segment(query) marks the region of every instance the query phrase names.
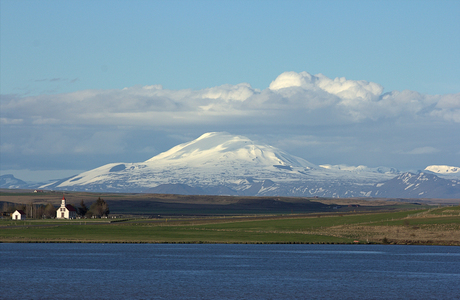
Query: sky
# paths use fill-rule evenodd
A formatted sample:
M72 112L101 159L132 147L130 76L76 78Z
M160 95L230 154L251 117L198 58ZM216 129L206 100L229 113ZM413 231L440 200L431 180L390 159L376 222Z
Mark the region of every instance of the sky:
M222 131L249 137L255 141L272 145L316 164L338 164L394 167L403 170L422 170L430 164L460 166L460 1L327 1L236 1L101 1L0 0L0 174L12 174L23 180L38 181L66 177L113 162L142 162L178 144L195 139L205 132Z

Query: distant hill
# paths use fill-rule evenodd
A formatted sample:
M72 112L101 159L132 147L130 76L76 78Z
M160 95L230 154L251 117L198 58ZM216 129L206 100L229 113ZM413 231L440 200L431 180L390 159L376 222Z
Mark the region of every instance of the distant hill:
M7 174L5 175L1 175L0 178L0 188L15 189L26 188L30 185L24 181L21 180L16 178L11 174Z
M444 179L432 174L424 173L420 173L416 174L408 172L399 175L392 179L382 183L376 184L371 196L391 198L391 197L420 198L449 198L453 199L457 198L460 199L460 180L456 179Z

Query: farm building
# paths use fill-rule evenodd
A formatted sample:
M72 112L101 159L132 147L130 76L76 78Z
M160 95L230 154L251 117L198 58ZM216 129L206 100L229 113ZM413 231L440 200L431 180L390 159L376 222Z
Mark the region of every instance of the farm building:
M12 219L15 220L24 220L26 219L26 215L24 211L22 210L16 210L12 215Z
M76 210L72 205L68 204L66 206L66 200L64 196L61 201L61 206L57 209L56 214L56 219L75 219L77 214Z

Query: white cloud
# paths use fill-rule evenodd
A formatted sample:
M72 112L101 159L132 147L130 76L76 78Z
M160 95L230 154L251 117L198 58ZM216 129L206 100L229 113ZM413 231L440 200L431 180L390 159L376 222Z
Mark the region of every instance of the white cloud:
M446 95L440 98L436 104L435 109L431 113L431 115L453 122L460 123L460 94L449 94L451 95Z
M224 85L196 91L190 89L182 90L165 90L159 85L130 87L119 90L85 90L72 93L31 97L4 98L1 102L2 124L24 123L35 124L77 124L140 125L138 124L169 125L177 122L181 124L212 123L220 123L237 118L248 120L263 119L265 123L276 117L278 122L292 122L293 115L306 117L300 123L310 124L325 120L329 123L354 123L363 121L394 118L427 119L431 118L460 123L460 94L442 95L424 95L411 91L395 91L382 95L383 87L378 84L361 80L348 80L344 78L331 79L321 74L313 75L306 72L284 72L271 83L269 88L261 91L254 89L247 83L235 85Z
M9 125L17 125L23 123L24 120L22 119L6 118L0 118L0 124Z
M425 154L431 154L435 153L440 152L440 150L434 147L428 146L424 147L419 147L407 152L404 153L408 154L412 154L416 155Z
M353 80L348 80L343 77L332 80L321 74L316 75L321 80L318 80L317 85L322 89L330 93L338 96L343 99L354 100L358 99L363 100L372 100L381 95L383 91L383 87L380 85L375 83L362 80L357 81Z
M276 91L282 89L294 87L300 87L305 90L316 90L320 89L330 94L335 95L342 99L354 100L358 99L363 100L370 100L375 98L382 94L384 88L380 85L375 83L362 80L357 81L353 80L348 80L344 77L331 79L322 74L312 75L306 72L297 73L295 72L285 72L280 75L270 84L269 89Z
M217 87L209 88L202 90L201 95L202 98L207 99L205 98L212 99L220 99L226 101L226 102L231 101L243 101L247 99L253 95L257 91L253 89L248 83L242 83L237 85L230 85L228 84Z
M321 74L313 75L306 72L285 72L277 77L270 85L268 89L282 96L277 103L283 103L313 110L320 108L327 107L331 110L335 110L344 118L350 121L359 122L367 119L374 120L381 118L391 118L400 117L404 118L423 117L433 117L449 121L460 122L460 94L438 95L424 95L417 92L405 90L401 92L395 91L382 95L383 87L379 84L362 80L357 81L340 78L331 79Z
M8 163L7 168L12 169L27 162L47 163L39 161L49 154L51 163L56 156L62 156L65 162L76 160L73 169L82 168L83 162L78 162L78 157L106 158L109 163L127 155L125 161L133 161L146 159L177 144L194 138L208 131L227 131L231 133L260 137L255 139L280 148L318 164L384 165L393 167L419 165L422 160L442 155L445 160L458 160L458 133L460 129L460 94L438 95L426 95L413 91L393 91L382 95L383 87L376 83L339 78L331 79L321 74L313 75L306 73L286 72L277 77L266 90L253 89L249 84L225 85L198 90L168 90L159 85L137 86L108 90L84 90L71 93L25 97L10 95L0 95L0 111L2 164ZM434 163L430 161L420 167Z
M306 72L297 73L292 71L290 72L285 72L278 76L269 86L269 90L278 90L286 88L296 87L300 87L304 89L314 89L313 79L317 77L315 77Z

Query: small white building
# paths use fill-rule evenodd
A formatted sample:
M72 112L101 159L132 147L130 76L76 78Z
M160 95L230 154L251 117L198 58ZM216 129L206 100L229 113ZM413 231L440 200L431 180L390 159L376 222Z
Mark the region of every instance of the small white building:
M56 219L75 219L77 214L76 211L76 210L73 206L68 204L66 206L66 200L64 196L61 201L61 205L60 208L57 209L56 214Z
M26 215L24 211L22 210L16 210L12 215L12 219L15 220L24 220L26 219Z

